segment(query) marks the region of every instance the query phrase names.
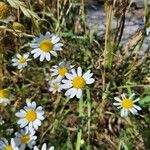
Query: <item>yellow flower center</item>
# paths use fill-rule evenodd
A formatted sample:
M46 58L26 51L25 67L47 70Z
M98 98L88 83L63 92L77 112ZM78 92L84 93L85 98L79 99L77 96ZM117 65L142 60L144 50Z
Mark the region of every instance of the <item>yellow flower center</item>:
M7 89L2 89L4 90L0 90L0 97L5 98L7 98L7 100L10 96L10 91Z
M58 90L59 86L58 84L54 84L53 87L55 90Z
M47 39L45 39L41 41L40 44L40 48L43 52L47 52L51 51L53 47L53 43L49 40Z
M33 110L31 110L27 112L25 118L30 122L32 122L36 120L37 118L37 113Z
M0 19L6 19L8 17L9 13L9 6L3 2L0 2Z
M65 67L61 67L58 69L58 73L62 76L65 76L66 73L68 73L68 69Z
M30 136L27 134L21 137L21 143L24 144L28 143L30 139Z
M124 108L129 109L133 107L133 101L130 99L125 99L121 102L121 106Z
M4 150L13 150L12 146L9 145L5 147Z
M82 77L81 77L77 76L79 77L74 77L74 80L73 78L72 83L73 87L78 88L83 88L85 86L85 82L86 83L84 78Z
M19 58L19 63L25 63L26 62L26 58L22 57Z

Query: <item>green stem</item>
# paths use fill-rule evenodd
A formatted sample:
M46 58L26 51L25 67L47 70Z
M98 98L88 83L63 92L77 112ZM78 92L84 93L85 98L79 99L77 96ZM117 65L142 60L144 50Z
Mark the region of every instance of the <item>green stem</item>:
M91 100L90 93L89 89L86 90L87 96L87 100L88 114L88 149L90 150L90 133L91 119Z
M76 145L76 150L80 150L80 146L82 145L80 145L82 134L82 129L80 125L80 124L78 126L77 140ZM83 123L82 122L82 117L84 116L83 111L83 98L81 95L81 98L79 100L79 116L80 122L79 123Z

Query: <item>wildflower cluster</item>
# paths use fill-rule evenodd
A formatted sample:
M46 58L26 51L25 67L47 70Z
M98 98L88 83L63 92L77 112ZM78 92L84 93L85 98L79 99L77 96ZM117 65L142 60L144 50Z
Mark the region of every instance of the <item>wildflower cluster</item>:
M20 118L17 122L21 129L20 131L15 133L15 137L11 139L10 144L5 138L1 138L0 143L0 149L3 150L23 150L27 147L30 149L38 150L38 148L36 145L35 146L37 137L35 134L39 126L41 126L41 121L45 120L44 119L44 112L42 107L41 106L37 106L36 102L33 101L33 102L26 101L26 106L18 112L15 115ZM46 144L44 143L41 149L44 150L46 150ZM49 150L54 150L54 149L53 145Z
M48 90L54 94L57 92L65 91L65 96L71 98L75 97L79 99L83 96L83 90L87 87L85 86L94 83L95 79L93 78L93 74L90 69L83 73L83 69L80 66L76 68L69 61L63 60L51 67L50 72L50 76L47 81L49 86ZM23 150L27 147L30 149L38 150L38 147L36 145L36 138L37 140L36 132L41 125L44 118L44 111L42 106L37 106L36 102L32 101L26 101L26 106L14 115L19 118L17 123L21 129L20 131L15 133L15 137L10 140L10 142L4 138L1 139L0 144L0 150ZM16 67L21 70L27 66L32 59L28 57L32 54L35 59L39 57L39 61L43 62L44 60L49 61L51 60L53 56L57 58L58 52L63 50L62 48L63 44L60 42L60 37L57 36L48 32L44 35L40 35L39 37L35 37L33 41L29 44L33 51L22 54L17 53L13 59L12 57L12 65ZM133 114L137 114L141 108L133 103L139 101L139 98L132 100L132 99L135 94L133 94L128 98L122 93L122 99L115 97L116 102L113 104L119 109L121 109L121 117L127 117L130 111ZM0 103L3 103L5 105L10 104L10 92L6 89L2 89L0 92ZM41 149L46 150L46 144L44 143ZM53 146L48 149L50 150L54 150Z

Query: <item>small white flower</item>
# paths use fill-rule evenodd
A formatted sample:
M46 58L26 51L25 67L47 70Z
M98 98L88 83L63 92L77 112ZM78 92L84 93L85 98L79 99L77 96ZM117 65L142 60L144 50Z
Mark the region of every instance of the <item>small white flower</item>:
M40 106L37 107L36 103L34 101L32 102L26 101L27 104L28 105L23 108L25 109L21 109L19 113L18 111L15 115L20 118L18 122L17 122L20 126L20 128L25 128L23 127L28 126L30 131L33 127L36 131L41 124L41 121L44 120L44 116L43 118L44 113L43 108Z
M32 56L35 58L40 57L40 61L43 61L45 59L48 61L52 60L51 59L51 55L55 56L56 58L57 56L56 50L57 51L61 51L62 49L63 44L58 42L60 41L60 38L58 36L51 34L48 32L47 31L45 35L42 35L41 33L40 37L36 37L30 45L30 47L34 49L33 51L32 49L31 53L35 55Z
M121 95L122 99L121 99L118 97L114 97L114 99L118 102L113 103L113 105L117 106L118 109L121 109L121 116L123 117L127 117L129 113L129 110L132 114L136 115L138 110L139 111L142 109L140 107L134 104L136 102L140 100L139 98L138 98L134 100L131 99L133 98L135 94L134 93L128 98L126 98L125 94L123 94Z
M8 104L10 104L10 91L7 89L3 89L1 90L0 91L0 104L4 105L5 106Z
M150 27L148 28L146 28L146 35L149 35L150 33Z
M17 66L18 69L21 69L27 66L27 62L31 60L32 59L28 59L29 55L29 53L25 53L21 56L20 54L16 54L16 58L13 58L12 61L13 63L12 64L13 66Z
M82 75L82 71L81 67L78 67L77 71L76 73L75 69L73 69L71 70L72 74L67 73L66 75L65 75L68 80L62 80L63 84L64 83L61 87L64 89L68 89L65 94L65 95L71 97L69 98L73 98L75 95L78 99L79 98L82 96L82 90L85 86L87 84L91 84L95 81L94 78L90 78L93 76L93 72L92 74L90 70L89 70L85 73Z
M47 148L46 144L45 142L42 146L41 150L47 150ZM36 146L35 145L33 150L38 150L40 149ZM51 146L48 150L54 150L54 146Z
M15 139L11 139L10 143L8 142L9 141L4 138L1 138L0 143L0 149L3 150L19 150L18 147L16 147L14 140Z
M74 66L69 63L71 62L67 62L63 61L61 62L57 65L53 66L52 69L49 70L53 73L51 74L52 78L53 76L57 76L56 80L57 79L60 80L65 77L66 73L69 73Z
M52 80L49 87L49 91L53 93L54 94L57 92L61 92L61 86L60 82L57 82L57 80L53 82Z
M23 128L20 132L15 133L16 138L15 136L15 142L17 146L18 148L19 146L19 150L24 150L26 147L27 146L31 149L35 145L35 141L37 138L38 137L34 135L35 133L36 132L32 129L29 130L28 126L27 128L26 126L24 130Z

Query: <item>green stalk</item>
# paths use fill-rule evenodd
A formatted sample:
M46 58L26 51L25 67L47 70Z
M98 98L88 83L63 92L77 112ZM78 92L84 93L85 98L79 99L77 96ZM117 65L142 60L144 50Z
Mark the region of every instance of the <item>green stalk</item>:
M87 96L87 100L88 114L88 149L90 150L90 133L91 119L91 101L90 92L88 88L86 91Z
M78 126L77 140L76 145L76 150L80 150L81 143L80 145L80 143L82 135L82 129L80 125L80 124ZM81 98L79 100L79 108L78 106L79 112L79 116L80 122L79 123L83 123L82 122L82 117L84 116L83 111L84 111L83 106L83 98L81 95Z

